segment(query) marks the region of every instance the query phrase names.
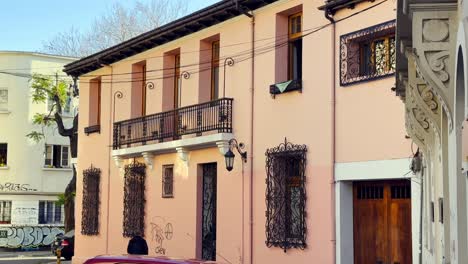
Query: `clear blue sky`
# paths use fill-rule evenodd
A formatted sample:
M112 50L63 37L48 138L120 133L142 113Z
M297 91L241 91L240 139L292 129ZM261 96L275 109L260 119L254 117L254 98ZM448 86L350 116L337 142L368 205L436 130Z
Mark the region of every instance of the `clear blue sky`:
M43 42L52 37L57 33L70 29L72 26L81 30L88 30L94 19L107 10L114 2L119 2L127 6L132 6L132 0L81 0L77 1L63 0L1 0L0 17L0 50L36 51L40 50ZM190 13L219 1L220 0L187 0L188 10Z

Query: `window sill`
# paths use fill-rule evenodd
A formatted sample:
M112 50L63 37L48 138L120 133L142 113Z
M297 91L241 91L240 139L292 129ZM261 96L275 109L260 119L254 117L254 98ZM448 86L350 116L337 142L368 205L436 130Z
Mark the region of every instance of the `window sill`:
M45 167L41 169L44 171L72 171L72 168L51 168Z
M270 93L273 99L276 95L284 93L293 91L297 91L302 92L302 80L290 80L288 81L274 84L270 85Z
M11 113L11 111L7 110L0 110L0 116L2 114L6 114L7 115Z
M94 133L99 133L100 135L100 125L92 125L94 126L89 126L84 128L84 131L86 134L87 135Z
M0 170L9 170L10 167L8 166L2 166L1 168L0 166Z

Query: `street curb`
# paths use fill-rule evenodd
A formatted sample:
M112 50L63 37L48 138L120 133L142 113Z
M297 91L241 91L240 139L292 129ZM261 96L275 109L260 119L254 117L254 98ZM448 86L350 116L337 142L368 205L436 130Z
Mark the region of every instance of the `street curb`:
M53 254L52 253L47 251L47 252L29 254L25 254L25 252L18 252L7 254L0 254L0 259L5 258L25 257L38 257L49 256L53 256Z

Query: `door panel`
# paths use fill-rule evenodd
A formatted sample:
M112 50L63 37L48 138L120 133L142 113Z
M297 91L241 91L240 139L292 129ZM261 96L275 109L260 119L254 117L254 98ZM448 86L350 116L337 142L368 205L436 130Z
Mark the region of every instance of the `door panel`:
M409 181L381 181L377 182L354 182L353 192L354 248L354 264L411 264L412 259L411 236L411 190Z
M216 220L217 198L217 163L211 163L209 164L203 164L203 172L202 207L202 259L216 261Z
M383 264L387 262L387 258L386 254L387 250L386 245L387 217L386 202L384 198L384 184L370 184L364 184L356 185L354 189L355 197L354 204L356 205L354 211L354 224L355 222L354 233L355 263L364 264L375 264L380 262Z

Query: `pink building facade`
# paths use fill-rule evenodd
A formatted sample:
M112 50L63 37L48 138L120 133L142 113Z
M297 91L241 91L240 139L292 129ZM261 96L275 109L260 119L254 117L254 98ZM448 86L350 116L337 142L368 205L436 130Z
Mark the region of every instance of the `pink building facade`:
M221 2L131 40L66 66L65 72L80 79L80 105L77 195L76 200L76 253L73 263L80 263L93 256L103 254L125 254L129 237L138 233L146 238L151 254L215 260L222 263L370 263L383 262L418 263L419 192L417 180L409 177L411 142L405 138L404 107L391 90L394 84L393 50L395 5L392 1L348 3L292 0L272 1L221 1ZM235 155L232 171L227 171L225 154L231 150ZM243 145L239 152L246 151L245 163L231 138ZM384 47L384 62L380 64L378 47ZM387 246L379 246L382 241L394 241ZM363 61L373 61L371 67Z

